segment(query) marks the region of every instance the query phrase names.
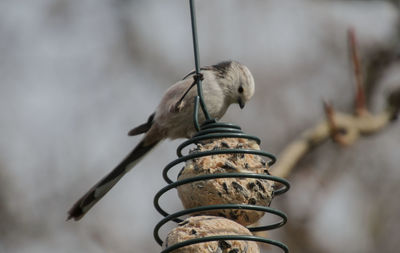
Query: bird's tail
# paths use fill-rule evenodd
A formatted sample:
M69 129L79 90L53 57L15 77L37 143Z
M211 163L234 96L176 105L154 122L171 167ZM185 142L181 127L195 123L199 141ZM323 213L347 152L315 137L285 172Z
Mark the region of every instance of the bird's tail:
M82 218L108 191L133 167L143 158L145 154L153 148L158 142L150 144L145 144L142 140L125 159L115 168L107 175L96 184L83 196L78 200L68 212L68 216L67 220L71 219L78 220Z

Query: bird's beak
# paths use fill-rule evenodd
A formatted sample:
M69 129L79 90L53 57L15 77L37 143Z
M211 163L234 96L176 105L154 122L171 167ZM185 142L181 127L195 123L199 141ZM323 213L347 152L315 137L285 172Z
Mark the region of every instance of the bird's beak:
M238 99L238 103L241 109L243 109L245 105L245 103L240 96Z

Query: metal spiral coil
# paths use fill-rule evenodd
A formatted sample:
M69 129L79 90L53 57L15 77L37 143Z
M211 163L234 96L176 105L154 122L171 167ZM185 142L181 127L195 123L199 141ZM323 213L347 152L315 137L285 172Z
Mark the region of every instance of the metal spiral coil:
M182 150L189 145L198 143L199 141L223 138L242 138L255 141L258 144L262 143L259 138L242 132L240 127L234 124L217 122L214 120L208 120L199 127L197 116L195 116L194 121L195 127L200 131L190 139L178 146L177 151L178 159L171 162L163 169L163 178L169 184L159 191L154 198L154 205L158 212L165 217L156 226L154 230L154 238L160 245L164 244L159 235L160 228L165 224L171 221L178 223L184 221L178 217L197 213L203 211L223 209L242 209L260 211L274 215L281 219L277 222L267 225L247 228L252 232L271 230L283 226L287 220L286 214L280 211L269 207L246 204L224 204L203 206L184 210L170 214L161 207L159 203L160 198L168 191L182 185L198 181L209 180L220 178L253 178L273 181L279 183L279 188L273 190L273 197L282 194L289 190L290 185L287 180L267 174L245 173L222 173L197 176L180 180L174 181L168 176L168 172L176 165L194 158L223 154L231 154L235 153L244 154L252 154L269 158L268 165L270 166L274 164L276 160L275 156L269 153L260 150L248 149L226 149L210 150L183 155ZM289 252L287 246L280 242L256 236L240 235L225 235L223 236L212 236L192 239L179 243L173 245L163 250L162 253L167 253L179 248L186 246L203 242L223 240L242 240L262 242L279 247L285 252ZM197 97L195 103L195 107L194 114L197 115L198 111L199 98Z

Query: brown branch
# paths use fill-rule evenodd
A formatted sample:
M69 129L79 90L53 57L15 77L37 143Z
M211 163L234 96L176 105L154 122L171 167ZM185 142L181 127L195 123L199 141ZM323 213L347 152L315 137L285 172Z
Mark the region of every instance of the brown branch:
M350 53L353 65L354 75L356 87L355 102L355 113L358 115L362 115L368 113L368 111L366 107L366 100L364 87L363 78L361 67L361 62L358 51L358 45L354 29L353 30L352 28L348 30L348 37L350 49Z
M357 51L357 44L355 38L355 34L353 30L349 30L349 40L351 47L352 60L353 64L356 83L355 107L355 114L344 113L334 111L332 105L324 102L324 109L326 118L300 134L300 136L286 146L278 156L278 161L270 170L271 175L287 178L298 163L310 150L317 147L327 140L331 138L337 143L343 146L348 146L354 144L361 136L377 133L395 120L400 112L400 87L390 93L387 99L387 106L385 110L377 114L370 114L366 105L366 98L362 78L360 63ZM268 237L267 231L255 232L258 236Z
M346 130L342 128L341 128L337 125L335 116L335 112L332 105L327 103L328 102L324 101L324 109L326 117L326 120L328 125L331 138L336 142L342 145L342 146L346 146L348 145L346 139L343 138L343 133L347 131Z
M357 43L355 33L353 29L349 29L348 36L350 47L350 51L356 83L355 108L355 115L351 114L336 112L330 104L324 102L324 107L326 119L321 121L314 126L306 130L296 139L287 145L279 155L278 161L271 170L271 174L277 176L287 178L300 159L304 157L311 149L319 145L330 138L341 145L346 146L352 145L356 141L363 135L372 134L380 131L392 121L397 118L400 109L400 88L392 92L387 99L387 108L383 112L374 115L369 113L366 104L362 77L361 66L358 54Z
M391 93L388 98L388 104L387 109L380 113L375 115L371 114L365 114L361 116L353 115L344 113L336 112L331 116L335 126L337 128L336 135L340 135L340 144L347 145L352 145L361 136L378 132L394 120L399 112L400 104L400 87L399 89ZM271 174L277 176L285 178L288 177L292 170L302 157L313 148L319 145L330 138L332 135L330 119L326 119L318 123L314 126L306 130L296 139L287 145L278 157L278 162L271 169Z

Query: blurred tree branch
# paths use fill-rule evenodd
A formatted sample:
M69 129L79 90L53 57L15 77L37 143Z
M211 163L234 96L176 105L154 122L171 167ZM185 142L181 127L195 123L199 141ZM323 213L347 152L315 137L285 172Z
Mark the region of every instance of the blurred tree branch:
M391 63L397 60L394 47L384 51L384 57L380 58L377 54L367 61L366 75L362 73L363 68L358 51L357 41L354 30L349 29L348 36L351 59L353 67L356 92L354 99L354 111L352 114L335 111L333 107L330 103L324 102L325 119L317 123L304 131L294 140L286 146L278 156L278 161L271 169L271 175L285 178L289 177L291 173L301 159L313 149L330 139L342 146L350 146L363 136L380 132L388 125L396 120L400 110L400 82L398 88L392 91L386 99L386 107L382 112L375 114L370 113L367 107L367 102L372 93L377 82ZM306 245L307 252L321 252L317 244L312 243L312 238L304 225L310 216L304 217L303 225L289 224L287 228L287 233L291 235L295 234L296 236L289 236L292 243L300 245ZM256 234L260 236L268 237L267 232L260 232ZM330 183L334 182L331 171L327 177L330 178ZM315 211L310 210L310 215ZM365 82L370 86L366 87Z
M354 114L343 113L334 111L333 106L325 102L324 105L326 119L319 122L314 126L306 130L296 139L287 145L279 155L279 159L275 166L271 170L271 174L281 177L287 178L297 163L311 150L330 138L337 143L343 146L352 145L356 140L362 136L379 132L390 123L396 119L400 109L400 87L390 93L387 99L387 105L385 110L377 114L371 114L367 108L365 96L364 86L362 78L361 65L357 50L357 43L354 30L350 30L348 35L356 85L355 106L355 110Z

